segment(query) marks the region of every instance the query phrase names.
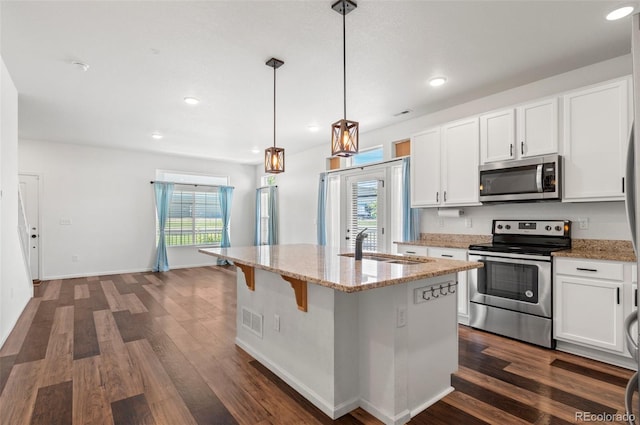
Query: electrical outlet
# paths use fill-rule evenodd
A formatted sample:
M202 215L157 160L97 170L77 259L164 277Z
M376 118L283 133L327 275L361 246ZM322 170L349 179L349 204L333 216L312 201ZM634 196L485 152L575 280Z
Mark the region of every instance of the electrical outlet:
M472 226L472 219L470 218L465 218L465 225L467 228L471 228Z
M403 327L407 325L407 308L404 306L401 306L397 307L397 326L398 328Z
M275 314L274 317L274 331L279 332L280 330L280 316L277 314Z
M78 262L79 260L79 256L77 255L72 255L71 259L73 263L74 262Z
M584 230L588 229L589 227L589 219L587 218L578 218L579 228L579 229Z

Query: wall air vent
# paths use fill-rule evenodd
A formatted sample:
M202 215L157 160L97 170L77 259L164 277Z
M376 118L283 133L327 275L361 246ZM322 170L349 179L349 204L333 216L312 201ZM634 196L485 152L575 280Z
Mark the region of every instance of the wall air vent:
M263 315L254 312L250 310L243 306L241 310L242 320L242 327L246 329L260 338L264 337L263 336Z

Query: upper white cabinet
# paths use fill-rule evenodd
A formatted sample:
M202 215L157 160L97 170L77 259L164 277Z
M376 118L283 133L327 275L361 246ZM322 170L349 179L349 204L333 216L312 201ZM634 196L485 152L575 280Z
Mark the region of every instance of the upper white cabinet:
M510 108L485 114L480 117L480 128L481 160L483 164L493 162L517 159L540 155L558 153L558 99L554 97L521 105L516 108Z
M411 148L411 179L412 207L428 207L469 205L478 204L478 166L479 162L478 123L478 117L467 119L445 124L441 127L423 132L412 137Z
M563 121L564 129L564 189L563 201L623 200L625 159L630 127L629 122L629 94L630 80L625 78L578 90L565 94L563 99L564 113Z
M411 165L410 169L411 177L411 203L413 207L432 206L438 205L440 200L440 180L441 168L440 163L441 151L440 128L435 128L419 134L412 137L411 144Z
M442 205L448 206L477 204L479 195L479 178L478 167L479 163L478 118L474 117L447 124L442 127L442 178L441 182L442 192Z

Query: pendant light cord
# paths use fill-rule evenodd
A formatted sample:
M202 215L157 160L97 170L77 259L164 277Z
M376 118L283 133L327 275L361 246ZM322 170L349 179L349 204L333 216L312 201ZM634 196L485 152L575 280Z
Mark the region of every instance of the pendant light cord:
M274 149L276 146L276 67L274 64L274 86L273 99L274 115L273 136L273 143Z
M346 121L346 4L343 0L343 9L342 13L343 17L343 104L344 118Z

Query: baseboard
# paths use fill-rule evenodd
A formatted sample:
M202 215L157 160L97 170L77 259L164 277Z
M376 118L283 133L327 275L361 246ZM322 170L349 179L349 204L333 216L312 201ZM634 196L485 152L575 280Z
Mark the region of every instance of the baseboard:
M365 399L360 399L360 407L375 417L382 422L387 425L400 425L405 424L409 422L412 416L409 410L404 411L394 417L389 415L389 414L378 409Z
M333 419L343 415L358 407L358 400L352 401L336 406L334 406L288 373L279 366L273 363L256 351L249 345L236 337L235 344L245 351L262 364L293 388L306 399L328 416Z
M638 366L631 358L599 350L581 346L579 345L557 340L556 345L556 350L579 356L588 358L632 370L637 370Z
M422 412L432 405L439 401L446 396L454 391L456 389L451 386L446 389L434 397L421 404L415 408L411 410L411 417L414 417Z

